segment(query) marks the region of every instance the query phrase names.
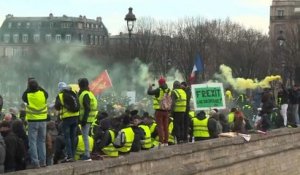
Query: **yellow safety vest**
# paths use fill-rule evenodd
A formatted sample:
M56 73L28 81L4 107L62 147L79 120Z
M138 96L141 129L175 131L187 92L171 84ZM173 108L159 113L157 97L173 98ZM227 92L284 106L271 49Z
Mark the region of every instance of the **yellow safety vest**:
M207 138L211 136L210 135L208 131L208 118L206 117L205 119L201 120L197 119L199 118L196 118L196 117L192 119L193 123L193 136L196 137L203 137Z
M176 144L175 143L175 139L173 135L172 134L174 126L174 124L172 120L169 124L168 129L169 134L168 141L170 143Z
M122 129L121 132L122 134L122 131L125 135L125 144L122 146L124 147L118 148L118 152L119 151L123 153L126 153L131 151L133 140L134 142L134 133L131 127L129 127Z
M117 149L113 146L113 142L115 141L115 135L114 131L110 130L109 131L111 138L111 143L105 147L103 149L102 147L102 152L107 155L111 157L117 157L119 154Z
M177 98L175 103L175 107L174 112L185 112L186 110L187 101L186 92L184 90L180 89L176 89L172 91L175 93L175 94Z
M154 138L151 137L151 139L153 146L158 146L159 144L158 137ZM157 125L155 122L153 123L152 124L149 128L150 128L151 136L152 134L156 129Z
M64 106L63 93L61 92L58 94L59 98L59 99L62 105L61 114L61 119L66 119L64 118L79 116L79 111L77 112L71 112L67 110Z
M145 135L145 137L143 141L142 142L142 148L147 149L148 149L152 148L153 144L152 146L151 135L150 128L146 125L139 125L139 129L140 128L144 131Z
M164 93L169 91L169 95L170 93L171 92L169 88L168 88L164 90L162 88L158 88L160 89L159 97L157 99L154 95L153 100L153 109L155 110L160 109L160 102L162 99L164 95Z
M26 107L26 120L30 122L31 121L45 121L47 118L47 104L46 100L47 100L43 91L39 90L37 92L27 93L28 104Z
M230 112L228 115L228 123L231 124L234 122L234 112Z
M82 135L78 135L78 142L75 155L75 160L79 160L81 155L83 155L85 152L85 147L83 139L83 136ZM88 136L89 142L89 150L91 153L94 145L94 141L92 137Z
M89 123L93 123L95 120L98 112L97 109L98 107L97 100L93 93L89 91L85 90L80 94L79 98L80 108L80 122L82 119L84 114L83 99L83 98L87 93L90 99L90 110L87 121Z
M195 111L189 111L189 115L190 119L194 118L195 116Z

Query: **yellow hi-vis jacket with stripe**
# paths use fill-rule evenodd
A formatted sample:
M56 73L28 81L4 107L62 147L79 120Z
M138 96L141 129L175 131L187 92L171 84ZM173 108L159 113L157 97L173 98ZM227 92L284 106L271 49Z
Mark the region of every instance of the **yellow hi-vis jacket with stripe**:
M154 122L150 125L152 126L149 126L151 134L151 140L154 147L159 145L159 142L157 138L159 137L155 138L153 138L152 135L156 129L157 127L157 123Z
M79 98L80 108L80 120L81 122L84 114L84 112L83 99L86 94L89 96L90 102L90 111L87 119L87 123L93 123L95 121L98 111L97 112L98 103L97 105L97 100L93 93L87 90L85 90L80 94Z
M175 94L177 98L175 102L175 105L174 112L186 112L187 101L186 92L182 89L174 89L173 91Z
M123 153L127 153L131 151L132 146L134 139L134 132L131 127L125 127L127 128L123 128L121 131L121 133L124 133L125 137L125 142L123 146L124 147L118 148L119 151Z
M117 157L119 155L118 151L113 145L113 144L115 140L115 135L114 131L110 130L108 130L110 134L111 138L111 143L105 147L103 149L102 147L102 152L107 155L111 157Z
M151 135L150 128L146 125L142 125L144 124L137 126L142 129L144 131L145 135L144 141L143 139L141 142L142 148L147 149L148 149L152 148L153 144L152 146Z
M38 91L29 93L27 93L28 104L26 107L26 120L30 122L31 121L46 121L47 119L47 104L46 100L47 100L43 91L39 90Z
M83 155L85 152L85 147L83 139L83 136L82 135L78 135L78 140L75 156L75 160L79 160L81 155ZM89 144L89 152L92 152L92 150L94 146L94 139L92 137L88 136Z
M193 136L196 137L202 137L206 138L210 137L210 135L208 131L208 117L204 118L206 119L200 120L196 117L195 117L192 119L193 123Z
M66 119L64 118L79 116L79 111L77 112L71 112L67 110L64 106L63 93L61 92L58 94L59 98L59 99L62 105L61 114L61 119Z
M160 89L159 97L156 98L154 95L153 100L153 109L156 110L157 110L161 109L160 105L160 101L161 101L164 95L164 94L168 92L170 96L170 94L171 92L169 88L163 90L162 88L158 88Z
M168 142L172 144L175 144L175 139L173 133L172 135L173 131L174 125L173 121L170 121L168 128L169 137L168 138Z

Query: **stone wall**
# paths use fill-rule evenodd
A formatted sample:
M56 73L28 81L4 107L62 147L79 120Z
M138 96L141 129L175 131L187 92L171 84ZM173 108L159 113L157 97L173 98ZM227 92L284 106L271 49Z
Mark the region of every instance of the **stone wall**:
M222 138L193 143L164 147L160 149L144 151L117 158L106 159L102 161L83 162L79 161L72 163L61 164L40 169L21 171L13 174L37 174L60 175L99 174L108 174L112 175L119 174L142 175L151 174L170 174L174 175L189 174L263 174L284 174L295 175L300 174L300 128L285 128L274 130L265 135L255 134L251 134L251 139L248 143L240 136L233 138Z

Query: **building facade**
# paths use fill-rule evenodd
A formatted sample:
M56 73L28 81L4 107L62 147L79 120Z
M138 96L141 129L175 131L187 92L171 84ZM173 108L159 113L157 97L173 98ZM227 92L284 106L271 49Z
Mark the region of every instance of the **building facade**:
M88 19L84 16L74 17L69 17L65 15L60 17L56 17L51 14L47 17L14 17L12 14L7 15L0 29L0 57L4 57L23 56L29 54L32 49L37 46L56 43L59 44L68 44L72 46L87 47L93 47L97 48L103 46L108 40L108 33L107 29L103 23L101 17L97 17L96 20Z
M300 84L300 31L300 0L273 0L270 9L270 27L269 31L270 37L270 44L272 49L273 59L273 64L279 68L284 81L291 86L293 84Z

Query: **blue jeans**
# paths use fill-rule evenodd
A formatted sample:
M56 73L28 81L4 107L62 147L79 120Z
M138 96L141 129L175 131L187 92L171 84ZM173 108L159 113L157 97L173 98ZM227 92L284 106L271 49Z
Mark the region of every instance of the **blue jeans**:
M76 132L78 121L78 117L73 117L69 118L63 119L62 124L62 128L64 135L66 146L66 150L68 158L74 158L75 154L76 146L75 144Z
M29 147L29 151L31 159L32 164L35 166L45 166L46 164L46 147L45 143L46 137L46 122L28 122L28 131Z
M82 132L83 140L85 147L85 155L86 157L90 157L89 146L89 132L91 125L92 124L88 123L86 125L82 127Z

